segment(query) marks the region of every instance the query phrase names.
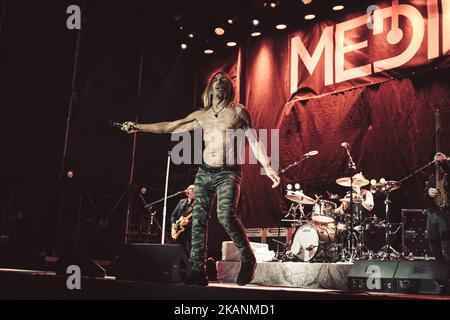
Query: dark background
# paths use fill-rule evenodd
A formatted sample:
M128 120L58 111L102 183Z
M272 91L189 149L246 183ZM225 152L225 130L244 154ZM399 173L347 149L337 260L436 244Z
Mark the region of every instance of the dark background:
M195 50L181 51L174 13L201 5L206 11L208 1L168 1L161 3L140 0L122 1L46 1L0 0L0 96L2 151L0 170L0 207L4 209L11 203L23 214L13 222L16 234L13 238L10 262L22 266L33 264L37 255L59 255L65 238L70 238L92 257L108 259L116 255L124 239L127 212L131 213L132 229L147 228L148 215L139 196L140 187L148 188L143 198L149 202L163 197L167 153L173 146L169 135L138 134L133 162L133 137L109 126L109 121L159 122L180 118L196 109L207 75L218 68L234 71L238 48L219 51L212 57L206 57L199 51L201 44L197 42ZM312 149L319 149L319 156L289 171L281 184L300 182L307 195L323 194L327 191L343 194L345 190L334 183L337 178L348 175L345 153L339 145L341 141L350 141L355 162L367 178L399 180L432 159L434 152L434 110L440 107L442 119L441 143L444 151L450 151L448 69L432 71L297 104L287 113L283 108L285 91L275 84L282 65L272 64L270 81L255 83L258 72L253 71L252 54L272 39L251 43L247 40L241 50L242 65L239 100L248 106L256 128L280 128L280 148L281 167L285 167ZM239 213L246 227L277 227L289 204L282 199L283 190L272 190L266 176L260 176L258 166L245 166ZM392 196L392 217L399 222L401 208L420 208L424 206L422 192L429 170L413 178ZM169 193L184 189L193 182L197 167L189 165L171 166ZM82 30L78 31L66 29L66 9L71 3L82 7ZM210 234L211 254L218 257L222 240L227 239L224 231L213 217ZM274 37L271 49L275 52L283 47L283 37ZM376 214L384 216L383 198L376 197ZM169 214L179 198L169 200ZM161 219L162 207L157 205L157 218ZM66 173L73 170L74 178L68 180ZM64 157L66 130L68 138ZM193 14L205 14L201 10Z

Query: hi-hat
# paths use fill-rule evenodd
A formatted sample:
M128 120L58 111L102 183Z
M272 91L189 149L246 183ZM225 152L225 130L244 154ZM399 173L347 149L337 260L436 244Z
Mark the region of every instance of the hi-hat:
M369 184L369 180L367 180L360 172L352 177L346 177L340 178L336 180L336 183L341 186L348 187L354 186L357 187L361 187L365 186Z
M312 205L316 203L316 201L312 198L306 195L299 191L290 191L284 196L289 200L298 203L309 205Z

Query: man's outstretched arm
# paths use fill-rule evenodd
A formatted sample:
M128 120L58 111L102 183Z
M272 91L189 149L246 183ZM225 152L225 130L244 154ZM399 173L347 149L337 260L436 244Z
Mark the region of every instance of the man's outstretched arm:
M256 158L261 164L265 170L267 175L273 182L272 189L278 186L280 182L280 177L273 169L268 158L267 153L263 144L259 140L253 127L249 113L246 109L242 108L241 111L241 116L243 123L243 128L247 137L250 146Z
M194 130L196 120L198 115L200 111L199 110L192 113L186 117L182 119L177 120L168 122L163 122L148 124L140 124L128 121L123 124L121 130L122 130L128 133L142 132L159 133L170 133L182 131L190 131Z

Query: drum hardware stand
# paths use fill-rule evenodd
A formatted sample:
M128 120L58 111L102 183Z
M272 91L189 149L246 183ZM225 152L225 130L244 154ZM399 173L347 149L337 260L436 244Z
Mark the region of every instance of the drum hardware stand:
M386 227L385 238L386 245L382 247L378 253L377 252L377 256L382 258L383 259L387 259L391 260L400 258L400 253L395 250L390 244L391 226L389 215L389 205L391 202L389 198L391 191L392 188L389 188L385 191L386 195L385 205L386 209L386 218L385 223Z
M292 203L290 207L290 208L285 216L285 218L292 217L293 220L303 221L306 220L306 214L305 216L303 205L300 203ZM297 218L298 214L300 216Z
M277 243L277 250L276 255L275 255L277 260L285 260L284 257L288 256L287 255L286 249L288 245L284 243L283 242L276 239L272 239L273 242ZM281 259L280 258L280 253L279 251L280 245L284 247L282 256L281 254Z
M355 233L355 240L357 244L355 250L354 249L353 259L359 260L363 260L367 259L371 257L371 255L370 251L365 243L366 237L365 239L366 233L366 224L364 220L363 222L363 215L362 208L358 208L358 219L361 227L360 231L359 238L358 238Z

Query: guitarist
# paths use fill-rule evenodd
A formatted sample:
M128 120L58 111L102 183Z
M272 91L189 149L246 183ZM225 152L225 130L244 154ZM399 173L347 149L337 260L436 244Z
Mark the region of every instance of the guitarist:
M194 185L190 185L186 190L186 194L187 198L180 200L172 213L171 218L171 225L172 223L171 231L172 239L177 243L183 246L188 256L190 255L191 245L191 214L193 209L194 201Z
M427 229L430 251L433 256L439 261L450 261L450 208L448 202L448 175L450 172L449 157L442 153L438 152L434 158L439 173L438 180L435 173L430 176L426 186L425 194L427 205Z

